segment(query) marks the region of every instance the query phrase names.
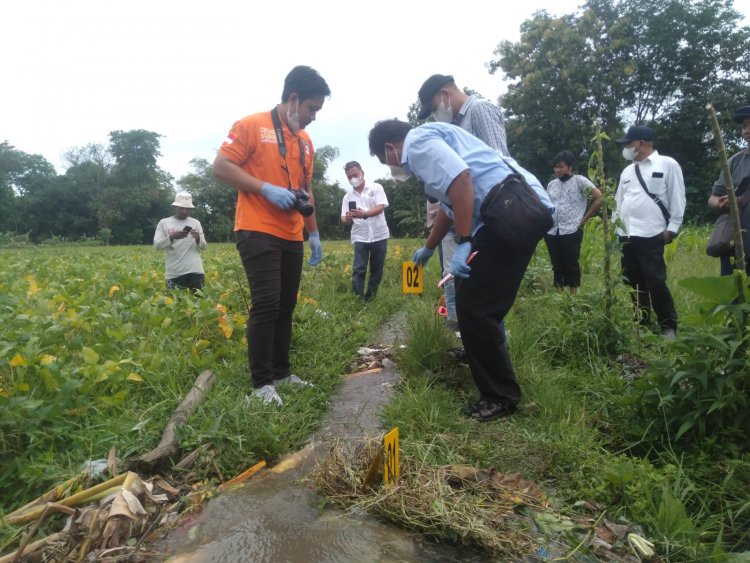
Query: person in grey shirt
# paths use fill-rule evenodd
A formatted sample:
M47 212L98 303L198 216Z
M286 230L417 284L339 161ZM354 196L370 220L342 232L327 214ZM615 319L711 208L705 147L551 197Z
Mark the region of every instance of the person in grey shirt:
M480 98L476 95L469 96L458 87L451 75L434 74L423 83L418 93L422 108L417 117L422 120L432 115L435 121L456 125L467 131L504 156L510 156L507 146L504 119L501 110L489 101ZM447 266L450 262L456 247L454 240L456 228L452 227L440 244L444 276L448 273ZM454 329L456 323L455 288L453 280L449 280L444 286L445 299L449 326ZM504 323L501 323L501 337L503 342L507 342Z
M740 223L743 230L743 243L746 254L750 248L750 195L750 105L738 107L733 116L733 121L740 125L743 138L748 144L746 148L732 156L729 160L729 165L740 214ZM712 189L712 193L707 203L711 209L720 214L729 212L729 205L723 169ZM734 256L725 255L720 257L721 275L730 275L734 268ZM750 276L750 261L746 261L746 271Z
M418 115L419 120L425 120L432 114L435 121L449 123L459 126L475 136L505 156L510 156L507 146L504 119L501 111L496 105L475 95L468 96L456 85L453 76L436 74L429 77L423 84L419 91L419 97L422 108Z

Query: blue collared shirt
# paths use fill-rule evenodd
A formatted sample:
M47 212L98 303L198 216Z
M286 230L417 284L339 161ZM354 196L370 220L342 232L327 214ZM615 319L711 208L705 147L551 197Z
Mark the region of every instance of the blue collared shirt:
M401 163L405 171L412 173L424 184L425 193L439 201L449 217L454 218L447 193L449 187L455 178L465 170L469 170L472 179L474 202L472 224L472 236L476 233L483 224L479 210L484 199L491 189L515 171L523 175L543 203L553 212L554 207L546 192L536 177L518 165L514 159L502 155L474 136L457 126L437 122L425 124L411 130L404 140Z

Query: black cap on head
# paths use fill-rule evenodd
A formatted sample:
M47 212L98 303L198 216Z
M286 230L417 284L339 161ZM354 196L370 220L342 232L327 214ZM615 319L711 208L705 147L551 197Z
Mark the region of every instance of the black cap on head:
M454 81L453 77L449 75L436 74L429 77L423 84L419 90L418 94L422 107L418 117L421 121L425 119L432 113L432 99L439 90L445 85Z
M642 126L631 126L627 131L625 137L620 138L615 141L618 144L626 144L636 140L647 141L654 141L656 137L654 130L648 127Z
M732 118L735 123L742 124L746 119L750 118L750 105L746 105L736 109Z

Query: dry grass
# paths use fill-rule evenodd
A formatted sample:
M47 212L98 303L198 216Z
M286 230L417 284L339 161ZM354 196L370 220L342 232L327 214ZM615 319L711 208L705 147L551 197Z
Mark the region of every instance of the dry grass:
M533 527L529 519L518 513L516 508L523 506L536 510L545 509L545 503L541 492L533 482L524 480L516 474L503 475L494 471L461 466L432 467L403 455L400 461L400 477L396 485L371 487L363 485L371 462L382 448L382 441L371 439L352 448L340 443L334 445L326 458L319 463L311 478L316 491L334 503L348 508L353 506L407 529L452 542L481 549L502 560L514 560L533 552L538 545L530 531Z

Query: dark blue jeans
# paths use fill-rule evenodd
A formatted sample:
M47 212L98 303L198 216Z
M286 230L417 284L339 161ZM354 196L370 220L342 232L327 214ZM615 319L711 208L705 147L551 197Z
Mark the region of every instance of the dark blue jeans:
M362 299L370 299L374 297L381 281L384 267L387 249L387 239L370 243L358 242L354 242L354 259L351 279L353 293ZM368 266L368 262L370 272L366 291L365 288L365 279Z
M258 388L290 375L289 355L292 333L292 315L296 304L303 263L303 243L299 241L290 241L267 234L253 231L237 231L237 247L249 282L251 303L247 326L248 356L253 388Z

